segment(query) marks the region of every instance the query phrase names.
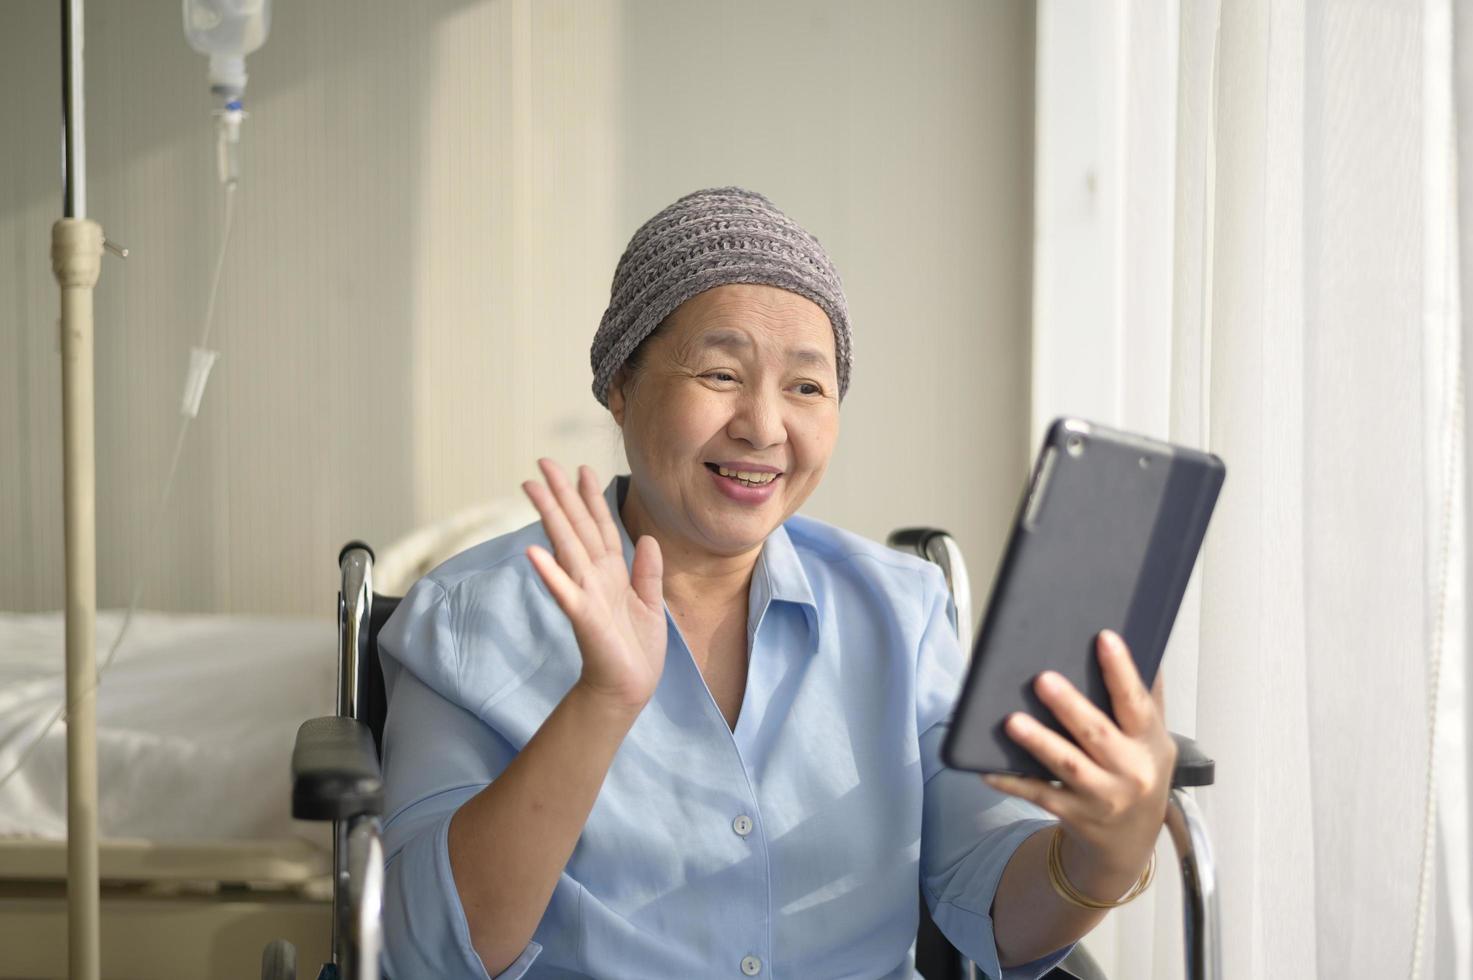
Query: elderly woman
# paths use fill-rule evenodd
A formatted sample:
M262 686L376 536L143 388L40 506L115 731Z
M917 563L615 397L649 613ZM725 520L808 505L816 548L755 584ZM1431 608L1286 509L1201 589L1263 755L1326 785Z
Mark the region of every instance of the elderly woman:
M386 926L388 972L397 977L912 978L918 886L947 937L991 977L1032 978L1048 972L1121 896L1138 892L1163 818L1175 748L1120 639L1102 633L1098 654L1113 697L1117 725L1056 674L1041 673L1036 692L1078 739L1078 748L1026 716L1009 718L1006 730L1057 774L1057 783L947 771L937 756L964 669L944 579L932 566L796 513L820 483L834 448L851 365L850 329L839 278L818 242L760 195L730 187L687 195L640 227L620 262L593 349L594 393L622 431L630 472L602 489L586 467L573 479L544 459L541 481L523 485L542 521L459 554L414 586L380 636L389 701L384 750L388 792Z

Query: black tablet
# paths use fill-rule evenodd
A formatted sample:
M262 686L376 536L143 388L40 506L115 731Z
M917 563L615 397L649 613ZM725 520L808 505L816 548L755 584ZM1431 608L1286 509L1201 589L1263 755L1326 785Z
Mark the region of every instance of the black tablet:
M1070 738L1032 690L1035 677L1046 668L1058 671L1113 718L1109 697L1096 657L1095 638L1102 629L1113 629L1124 638L1147 685L1154 679L1226 473L1218 456L1106 428L1074 418L1059 418L1049 428L1015 521L975 644L972 660L942 751L943 761L957 769L1054 777L1004 732L1003 723L1011 712L1023 710Z

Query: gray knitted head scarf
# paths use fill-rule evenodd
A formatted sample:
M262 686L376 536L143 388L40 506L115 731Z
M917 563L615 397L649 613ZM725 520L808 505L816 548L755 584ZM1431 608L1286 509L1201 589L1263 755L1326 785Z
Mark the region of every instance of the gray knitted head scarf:
M840 399L846 394L852 362L850 330L841 279L819 242L762 195L735 186L702 190L686 195L648 220L634 235L616 267L609 303L592 345L593 393L607 408L609 386L615 374L641 342L681 303L713 287L730 284L764 284L784 289L812 300L826 313L834 331Z

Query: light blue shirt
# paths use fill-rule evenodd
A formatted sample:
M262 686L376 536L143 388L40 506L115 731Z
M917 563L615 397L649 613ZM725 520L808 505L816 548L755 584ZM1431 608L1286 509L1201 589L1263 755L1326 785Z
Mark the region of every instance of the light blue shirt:
M935 566L799 515L774 531L764 544L749 587L747 684L735 731L728 727L669 614L667 657L657 691L624 740L531 943L501 978L717 978L912 980L918 883L943 933L990 977L1037 978L1061 961L1067 949L1023 967L1000 970L989 915L1000 874L1018 845L1053 819L1029 804L990 790L977 776L944 768L937 755L965 667L945 581ZM582 662L570 625L524 556L529 543L548 544L539 523L458 554L415 585L379 635L389 702L384 742L386 809L385 969L394 978L488 977L471 941L450 868L446 833L453 812L501 773L575 682ZM605 493L618 522L618 480ZM626 563L633 546L621 526Z

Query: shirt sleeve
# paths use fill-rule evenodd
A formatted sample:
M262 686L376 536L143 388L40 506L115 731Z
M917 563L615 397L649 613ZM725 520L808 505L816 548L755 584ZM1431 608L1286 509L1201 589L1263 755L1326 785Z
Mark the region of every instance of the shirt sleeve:
M383 828L386 859L384 905L385 973L392 976L491 979L473 945L451 869L448 848L448 826L456 810L502 772L515 753L497 733L468 710L444 698L415 672L426 674L431 682L446 682L455 676L457 651L450 598L442 586L426 578L414 586L379 635L388 702L383 743L387 819ZM513 980L525 974L542 947L533 941L496 980Z
M990 913L998 884L1009 859L1026 838L1056 822L1050 814L1027 802L991 789L975 774L945 768L939 752L964 675L964 661L954 626L954 614L944 580L937 570L927 595L933 596L917 660L917 719L921 760L925 783L921 854L921 887L934 921L951 943L993 980L1037 980L1060 963L1072 949L1072 944L1025 965L1001 968Z

